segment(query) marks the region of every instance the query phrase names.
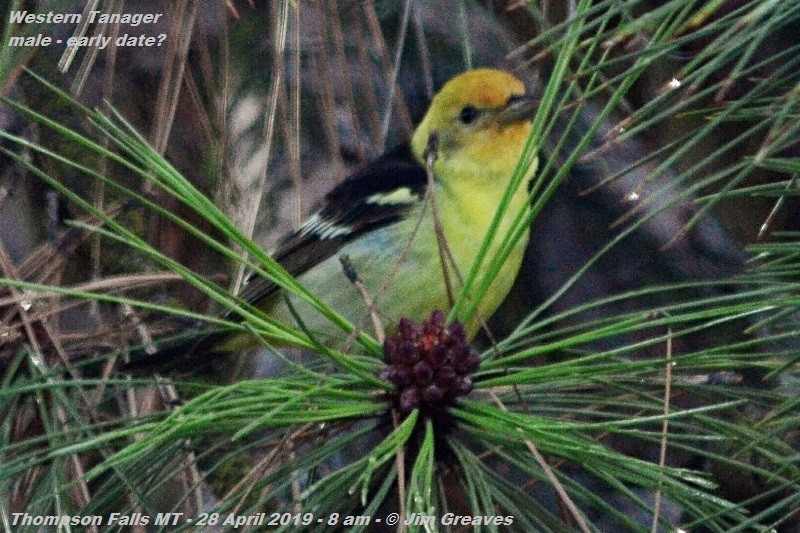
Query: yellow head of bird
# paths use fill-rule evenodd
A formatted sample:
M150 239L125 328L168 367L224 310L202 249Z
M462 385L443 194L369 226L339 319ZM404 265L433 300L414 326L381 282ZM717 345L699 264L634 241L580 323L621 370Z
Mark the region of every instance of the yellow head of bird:
M531 121L536 110L536 101L526 94L524 84L518 78L507 72L495 69L483 68L465 72L451 79L435 96L423 120L412 137L412 148L417 158L424 163L425 153L430 136L435 131L438 137L437 167L455 165L463 168L448 168L453 174L465 177L492 178L481 168L489 167L505 173L512 171L519 158L531 128Z

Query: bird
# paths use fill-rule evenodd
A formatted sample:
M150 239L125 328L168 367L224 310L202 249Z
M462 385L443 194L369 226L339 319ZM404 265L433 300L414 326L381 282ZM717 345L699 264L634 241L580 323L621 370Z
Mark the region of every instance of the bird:
M374 310L390 333L401 318L422 321L437 309L449 309L453 292L458 293L461 278L472 266L527 144L538 102L517 76L500 69L478 68L457 74L439 89L408 143L399 145L359 169L325 195L319 206L297 229L281 241L273 258L315 295L354 324L363 323L370 310L362 294L345 276L340 258L347 257L350 270L354 271L367 293L375 297ZM240 294L240 298L286 324L296 324L298 315L305 330L325 344L345 338L348 334L296 295L281 295L280 288L264 277L250 276ZM528 236L527 229L510 252L476 309L476 317L464 324L467 338L472 338L480 328L478 317L489 318L507 296L521 265ZM257 346L258 340L243 332L220 331L158 350L150 359L179 358L190 359L202 354L229 353ZM533 155L519 187L513 192L490 249L478 272L486 273L488 260L512 225L515 215L530 208L527 184L536 173L538 159ZM446 280L436 231L437 218L454 263L453 272ZM437 214L426 202L429 182L427 162L433 144L432 185Z

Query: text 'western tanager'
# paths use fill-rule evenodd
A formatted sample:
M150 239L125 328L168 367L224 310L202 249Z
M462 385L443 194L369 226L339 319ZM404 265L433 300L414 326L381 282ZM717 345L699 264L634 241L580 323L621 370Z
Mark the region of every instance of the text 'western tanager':
M378 315L390 331L402 317L422 321L436 309L447 309L450 305L431 208L425 205L427 181L426 150L433 133L437 141L433 183L441 228L458 272L469 272L522 155L537 106L519 79L504 71L484 68L467 71L448 81L436 95L408 145L399 146L359 170L325 196L321 207L281 244L274 257L290 273L298 278L309 290L353 323L363 323L369 311L363 297L344 275L340 258L346 255L369 294L377 297L375 304ZM519 269L527 239L527 231L515 246L477 307L477 314L487 319L507 296ZM272 282L259 277L248 281L240 297L285 323L297 323L285 300ZM190 357L194 354L227 353L256 345L245 333L213 333L191 345L166 348L172 356ZM306 303L292 296L289 301L308 331L324 342L346 336L340 329ZM527 184L537 169L534 157L519 187L514 192L487 257L491 257L516 216L529 205ZM480 325L475 319L466 324L467 338L473 337ZM455 293L460 288L456 277L450 278ZM486 258L479 274L486 271Z

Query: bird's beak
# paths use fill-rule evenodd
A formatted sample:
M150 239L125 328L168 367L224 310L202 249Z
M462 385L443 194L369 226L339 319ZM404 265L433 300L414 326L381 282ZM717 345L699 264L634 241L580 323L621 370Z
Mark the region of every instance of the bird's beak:
M529 95L516 95L511 97L506 105L496 114L496 121L502 125L507 125L525 120L531 120L534 116L538 106L539 100Z

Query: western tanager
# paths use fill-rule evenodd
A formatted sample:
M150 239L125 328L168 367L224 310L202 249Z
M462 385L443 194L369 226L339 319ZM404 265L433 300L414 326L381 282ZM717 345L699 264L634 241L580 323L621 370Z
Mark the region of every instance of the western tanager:
M515 76L500 70L484 68L465 72L449 80L436 95L411 140L361 168L325 196L321 206L294 233L285 238L273 257L317 296L354 323L363 322L369 311L361 294L346 278L339 258L346 255L369 293L377 297L376 310L389 330L403 317L421 321L437 309L447 309L450 304L436 235L433 212L425 203L427 182L426 151L433 133L438 140L433 168L435 195L441 227L457 268L463 275L469 272L524 150L537 102L525 92L524 84ZM527 233L516 245L477 308L478 314L487 319L506 297L519 269L527 239ZM240 297L280 320L296 323L284 299L271 281L258 277L247 282ZM188 355L192 352L229 352L249 346L242 333L228 334L216 333L188 347L171 348L172 355ZM293 306L308 330L325 342L345 334L302 300L290 296ZM487 258L497 247L517 214L528 207L527 184L536 170L535 157L508 205ZM478 331L477 319L465 324L468 339ZM458 276L450 276L453 291L459 291Z

